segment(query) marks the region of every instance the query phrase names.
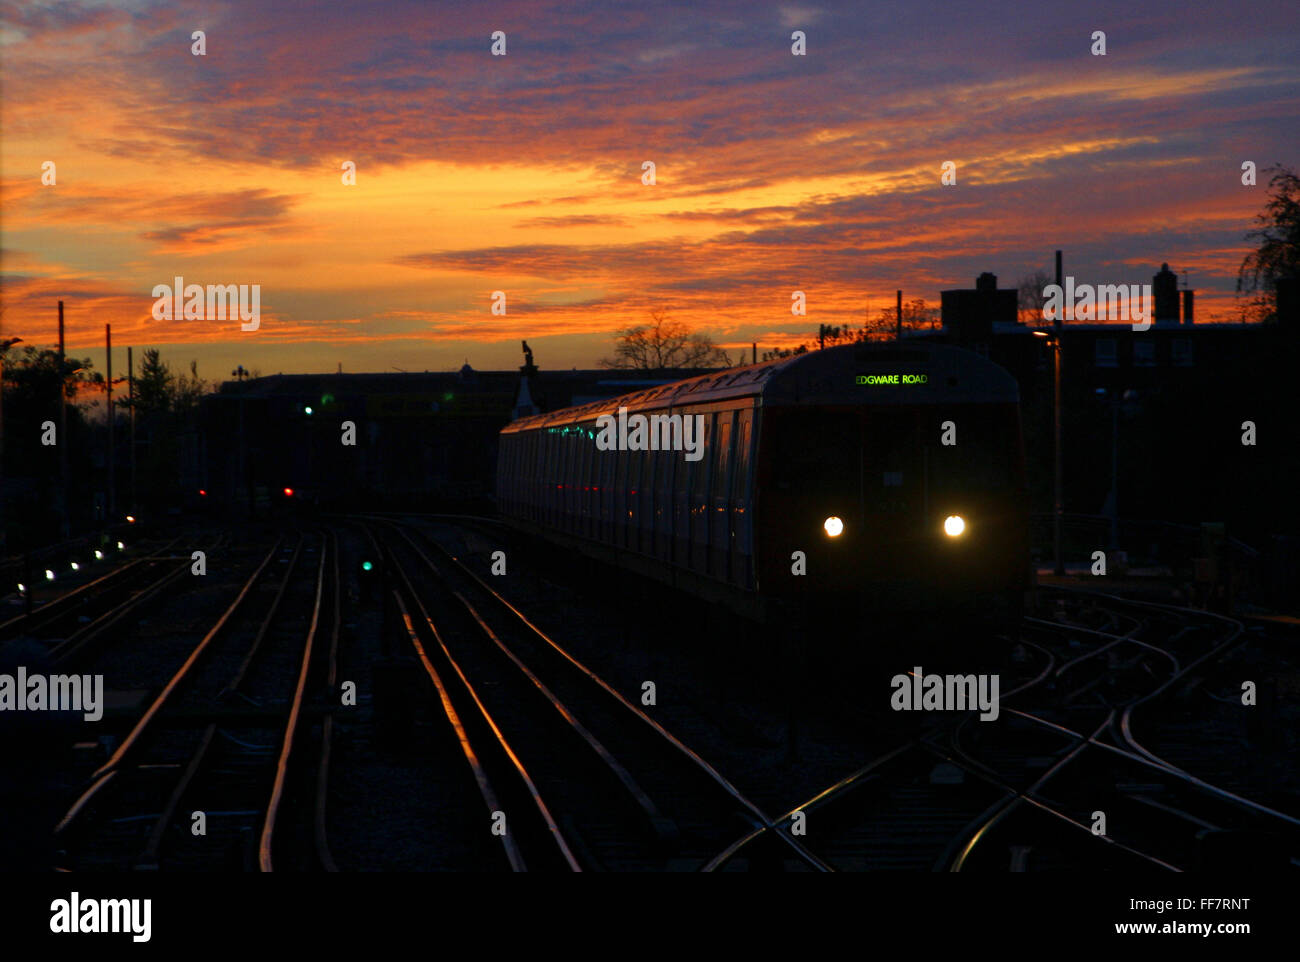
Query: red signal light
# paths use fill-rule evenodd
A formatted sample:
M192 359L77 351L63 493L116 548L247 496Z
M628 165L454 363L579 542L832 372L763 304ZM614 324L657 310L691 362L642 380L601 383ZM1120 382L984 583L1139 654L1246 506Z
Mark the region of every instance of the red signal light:
M199 489L199 492L198 492L201 497L206 497L207 493L205 489Z
M291 487L285 487L283 490L284 495L287 497L293 497L294 491Z

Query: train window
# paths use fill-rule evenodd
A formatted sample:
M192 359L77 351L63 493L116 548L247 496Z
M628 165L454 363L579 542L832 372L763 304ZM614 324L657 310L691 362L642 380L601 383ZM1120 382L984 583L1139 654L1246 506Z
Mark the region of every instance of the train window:
M773 465L777 490L795 490L810 494L826 495L836 488L844 488L834 493L852 496L854 503L858 497L857 482L862 428L859 414L825 411L804 415L793 411L772 424L774 448ZM849 487L844 486L845 479L854 479ZM873 436L868 443L877 443Z
M627 547L636 548L637 536L634 527L640 524L640 507L639 502L641 486L640 482L643 462L643 453L639 451L628 451L627 506L627 521L630 526L628 534Z
M588 479L591 462L592 445L586 443L586 437L581 425L576 436L579 467L575 482L578 511L580 518L580 526L585 530L586 519L589 513L589 494L590 484Z
M648 552L651 546L646 534L653 529L653 490L655 471L657 460L655 451L647 450L640 454L639 459L642 463L641 485L638 490L638 513L637 524L643 534L640 549Z
M627 489L628 452L624 450L618 450L613 453L616 471L616 475L614 487L614 507L615 541L621 544L624 540L627 521Z
M739 412L731 493L733 503L745 497L750 460L750 448L752 417L752 411L747 409Z
M672 452L675 464L673 477L674 481L674 491L677 496L684 498L691 489L693 473L695 466L695 462L686 461L681 452Z
M702 443L703 458L693 464L693 502L697 504L703 501L708 490L710 458L708 456L711 451L712 429L715 415L707 414L703 417L704 436Z
M956 417L959 444L949 446L936 444L929 446L928 470L931 491L962 493L1003 489L1013 482L1016 463L1014 429L1009 429L1005 414L1000 409L980 410L978 406L971 406Z
M730 462L730 450L732 431L733 412L725 411L718 414L718 430L717 437L713 487L715 497L725 499L727 495L728 485L728 470Z

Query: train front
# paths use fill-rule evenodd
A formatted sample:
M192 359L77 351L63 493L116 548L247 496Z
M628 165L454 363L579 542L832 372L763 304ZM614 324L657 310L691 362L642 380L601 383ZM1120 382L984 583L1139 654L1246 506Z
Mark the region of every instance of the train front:
M761 589L766 597L787 600L800 608L867 616L884 612L963 611L1015 619L1029 585L1028 516L1017 385L1009 373L980 355L944 345L855 345L816 353L776 377L764 395L757 520L761 533Z

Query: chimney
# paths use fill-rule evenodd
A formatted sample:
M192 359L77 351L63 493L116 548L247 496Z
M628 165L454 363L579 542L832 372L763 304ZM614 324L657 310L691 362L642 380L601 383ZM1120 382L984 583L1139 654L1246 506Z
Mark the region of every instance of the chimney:
M1177 281L1177 275L1173 273L1166 262L1160 272L1153 276L1154 320L1157 325L1179 324L1179 311Z
M1185 289L1181 291L1182 301L1182 324L1185 326L1191 326L1194 322L1194 291L1189 289Z

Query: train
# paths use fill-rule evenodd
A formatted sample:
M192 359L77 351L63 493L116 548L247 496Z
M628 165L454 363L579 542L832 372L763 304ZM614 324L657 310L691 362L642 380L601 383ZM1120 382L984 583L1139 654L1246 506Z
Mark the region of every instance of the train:
M495 491L498 513L511 526L612 565L657 580L756 621L831 614L838 618L870 618L886 612L965 612L1018 621L1031 581L1028 504L1017 384L1012 375L980 354L944 344L892 342L844 345L719 371L612 398L514 420L500 431Z

